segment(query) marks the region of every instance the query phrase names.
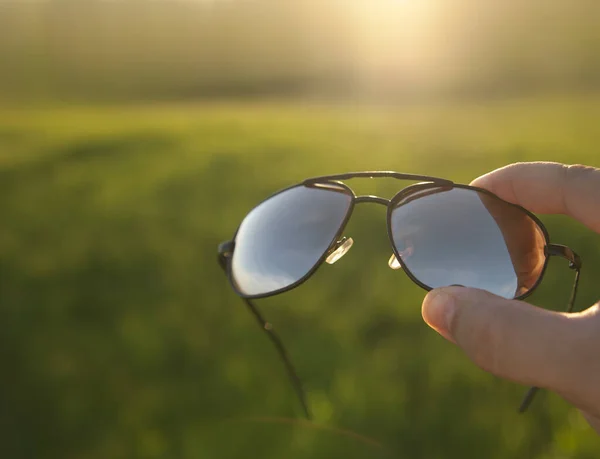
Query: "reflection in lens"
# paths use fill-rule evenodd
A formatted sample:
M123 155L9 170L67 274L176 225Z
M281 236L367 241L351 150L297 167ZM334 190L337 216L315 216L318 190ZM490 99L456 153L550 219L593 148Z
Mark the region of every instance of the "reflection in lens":
M391 215L392 238L406 268L422 283L432 288L453 285L460 285L483 289L506 298L517 297L529 291L535 284L541 275L546 259L544 251L546 239L538 224L524 211L486 193L462 188L431 188L415 192L399 202Z
M235 247L232 262L232 277L239 291L245 295L262 295L287 287L303 278L310 271L329 248L349 212L352 200L350 192L343 186L327 183L326 187L316 186L298 186L277 194L252 210L241 224L235 239Z

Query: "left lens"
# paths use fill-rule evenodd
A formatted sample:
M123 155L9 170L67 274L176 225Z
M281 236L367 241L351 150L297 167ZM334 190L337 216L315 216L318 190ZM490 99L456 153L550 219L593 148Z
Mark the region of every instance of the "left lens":
M333 182L308 186L300 185L281 192L261 203L246 216L237 232L231 270L232 278L239 292L248 296L263 295L287 288L299 281L310 272L325 254L334 241L351 209L353 196L349 189Z
M456 285L484 289L502 297L511 299L528 293L535 285L543 272L546 258L544 250L546 243L545 234L535 220L521 208L509 204L492 194L465 188L430 188L418 189L404 197L392 207L390 218L390 228L394 245L403 264L412 276L429 288Z

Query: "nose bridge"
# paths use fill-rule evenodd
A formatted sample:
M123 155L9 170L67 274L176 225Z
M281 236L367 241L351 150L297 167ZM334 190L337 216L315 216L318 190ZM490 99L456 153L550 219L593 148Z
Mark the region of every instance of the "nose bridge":
M390 201L390 200L380 197L372 195L360 195L362 196L357 196L355 199L355 203L374 203L383 205L387 207L389 205Z
M390 206L391 200L377 196L371 195L360 195L355 198L355 203L373 203L382 205L386 207ZM396 270L403 268L402 263L397 258L393 252L388 262L389 268Z

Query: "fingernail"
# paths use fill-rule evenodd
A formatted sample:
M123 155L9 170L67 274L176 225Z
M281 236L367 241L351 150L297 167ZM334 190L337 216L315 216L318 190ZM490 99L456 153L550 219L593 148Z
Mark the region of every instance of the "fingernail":
M433 290L425 297L422 311L425 322L432 328L448 340L455 342L450 333L450 327L455 310L455 300L453 296L442 290Z

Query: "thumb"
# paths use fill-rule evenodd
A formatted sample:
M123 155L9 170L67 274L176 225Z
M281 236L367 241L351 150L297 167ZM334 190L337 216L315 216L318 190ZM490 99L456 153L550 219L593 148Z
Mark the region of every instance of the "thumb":
M519 383L559 390L571 387L577 380L581 368L576 350L581 344L580 321L577 314L562 314L541 309L520 301L504 299L482 290L460 287L446 287L430 291L424 300L422 314L427 324L463 349L470 359L484 370Z

